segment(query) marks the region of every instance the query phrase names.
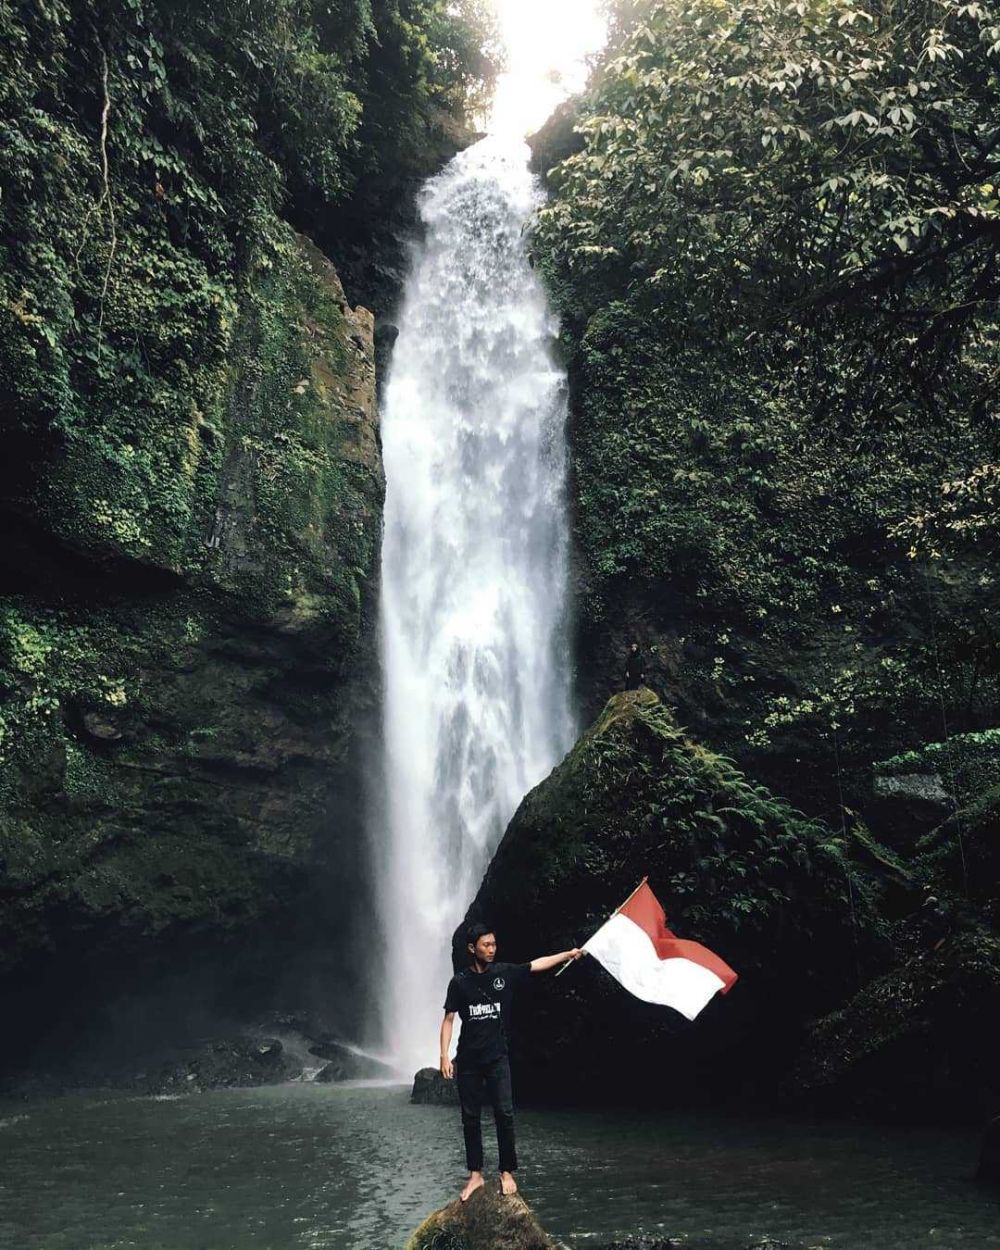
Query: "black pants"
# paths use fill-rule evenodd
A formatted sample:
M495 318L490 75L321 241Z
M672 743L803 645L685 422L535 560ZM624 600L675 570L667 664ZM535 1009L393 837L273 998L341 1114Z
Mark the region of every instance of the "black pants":
M466 1153L466 1163L470 1172L483 1170L483 1148L481 1126L481 1116L484 1088L488 1095L494 1114L497 1135L500 1172L512 1172L517 1168L510 1068L508 1058L504 1056L483 1065L475 1065L464 1059L458 1063L456 1072Z

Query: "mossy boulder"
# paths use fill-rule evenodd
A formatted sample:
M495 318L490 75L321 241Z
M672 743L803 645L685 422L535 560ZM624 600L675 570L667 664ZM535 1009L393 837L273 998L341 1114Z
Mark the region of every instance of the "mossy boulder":
M872 827L881 837L901 845L914 841L920 834L937 826L954 811L956 804L944 787L940 774L923 772L874 777L873 785L873 799L865 813Z
M944 740L928 742L904 753L880 761L872 768L876 778L891 778L903 775L938 776L948 793L960 804L968 803L1000 784L1000 727L985 730L952 735Z
M505 1196L500 1193L498 1183L492 1180L479 1189L464 1203L457 1199L428 1217L411 1236L404 1250L559 1250L558 1244L539 1225L527 1203L518 1194Z
M929 743L913 751L875 764L875 785L890 783L906 777L937 777L948 796L948 806L929 830L918 825L908 833L908 859L927 889L967 900L981 909L981 918L995 927L1000 921L1000 731L992 729L974 733L956 735L945 741ZM894 826L898 831L906 828L902 819Z
M720 756L694 741L650 690L616 694L562 763L526 797L508 829L468 915L496 929L503 959L524 960L584 941L647 874L674 930L716 950L740 975L730 994L715 998L694 1022L632 998L593 960L580 961L558 977L532 977L512 1026L518 1090L534 1097L622 1097L695 1103L720 1099L846 1109L898 1117L977 1119L1000 1100L993 1050L1000 1021L1000 944L996 932L1000 791L990 787L923 838L918 827L904 840L905 850L885 847L853 813L835 830L806 817ZM970 765L966 796L991 776Z
M644 689L614 696L563 762L521 802L468 914L495 926L503 958L521 960L584 941L645 876L665 907L669 924L679 935L703 942L734 966L741 978L727 997L714 999L693 1024L671 1011L634 1000L591 959L579 962L557 979L534 977L514 1027L521 1088L541 1094L600 1090L682 1100L772 1090L798 1043L804 1021L846 998L856 984L858 957L874 958L884 939L877 909L882 887L880 876L854 862L852 835L832 832L746 777L733 763L693 741L652 691Z

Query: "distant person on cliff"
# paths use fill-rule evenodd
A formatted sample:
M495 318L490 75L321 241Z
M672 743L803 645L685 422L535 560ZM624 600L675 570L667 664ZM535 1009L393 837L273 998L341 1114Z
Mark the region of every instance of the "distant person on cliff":
M624 676L624 690L635 690L645 683L644 661L639 642L633 640L627 653Z
M504 1194L514 1194L517 1189L513 1174L517 1167L511 1080L508 1053L508 1030L513 993L530 972L543 972L586 953L578 948L519 964L496 962L496 936L483 924L472 924L466 932L469 967L454 975L448 985L440 1034L440 1072L445 1079L452 1080L456 1072L469 1178L460 1195L463 1202L484 1183L481 1117L484 1087L493 1109L497 1134L501 1188ZM463 1022L454 1067L449 1057L455 1012Z

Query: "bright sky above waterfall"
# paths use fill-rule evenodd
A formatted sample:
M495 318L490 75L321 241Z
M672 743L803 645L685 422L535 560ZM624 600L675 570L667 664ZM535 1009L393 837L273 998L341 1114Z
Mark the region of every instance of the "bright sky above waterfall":
M494 0L507 50L509 68L499 80L490 130L495 133L523 136L538 128L562 99L582 87L586 76L584 61L587 54L602 47L607 23L598 11L598 0Z

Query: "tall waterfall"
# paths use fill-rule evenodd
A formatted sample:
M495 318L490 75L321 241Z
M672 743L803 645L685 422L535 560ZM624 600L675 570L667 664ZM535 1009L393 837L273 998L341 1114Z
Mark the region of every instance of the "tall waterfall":
M383 449L387 483L381 595L384 696L385 827L379 835L379 904L387 957L379 978L385 1048L406 1074L435 1061L445 988L451 972L450 942L509 819L525 793L548 773L572 742L565 621L567 549L564 491L566 382L550 351L556 327L525 251L521 229L540 199L524 143L488 138L461 153L422 189L419 205L425 236L413 255L383 402Z

